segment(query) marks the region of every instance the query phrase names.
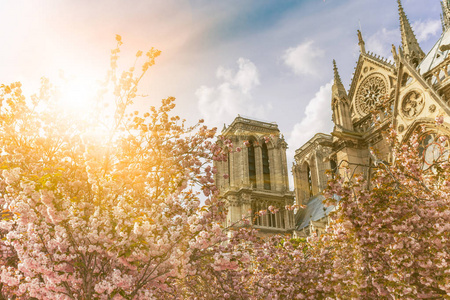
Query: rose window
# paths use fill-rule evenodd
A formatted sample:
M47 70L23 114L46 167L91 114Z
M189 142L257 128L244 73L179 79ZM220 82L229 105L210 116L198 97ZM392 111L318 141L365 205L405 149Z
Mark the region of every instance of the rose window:
M356 107L359 114L362 115L368 114L371 110L375 109L378 105L382 103L383 98L386 94L386 84L384 80L381 76L377 75L371 75L362 82L358 90L356 98Z

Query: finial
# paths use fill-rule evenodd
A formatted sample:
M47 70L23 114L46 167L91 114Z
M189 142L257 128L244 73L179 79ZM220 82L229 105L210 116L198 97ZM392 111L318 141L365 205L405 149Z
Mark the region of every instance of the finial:
M334 76L334 80L335 84L342 84L342 82L339 74L338 71L336 64L336 62L333 58L333 64Z
M401 1L402 0L397 0L398 4L398 6L399 12L403 12L403 7Z
M333 58L334 81L332 88L332 93L336 95L339 98L346 98L347 96L345 88L342 83L336 64L336 62Z
M357 30L358 40L359 41L358 44L360 47L360 52L364 54L365 54L365 43L362 37L361 31L359 30Z

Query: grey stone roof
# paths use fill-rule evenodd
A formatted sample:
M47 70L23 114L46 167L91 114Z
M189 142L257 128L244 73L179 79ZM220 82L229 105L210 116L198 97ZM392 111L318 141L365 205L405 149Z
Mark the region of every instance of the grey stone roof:
M446 30L440 38L418 66L421 76L434 68L444 61L449 55L449 50L442 51L439 49L441 46L450 44L450 30Z
M323 201L326 198L322 195L318 195L310 199L306 206L305 210L300 211L296 217L296 230L300 230L310 225L311 220L313 221L317 221L327 216L330 212L334 210L334 206L330 206L326 208L324 206Z
M222 133L223 135L234 134L239 130L256 132L263 133L271 133L278 134L279 132L278 125L274 122L268 122L251 119L238 115L234 120L228 127L224 126L224 130L223 128Z

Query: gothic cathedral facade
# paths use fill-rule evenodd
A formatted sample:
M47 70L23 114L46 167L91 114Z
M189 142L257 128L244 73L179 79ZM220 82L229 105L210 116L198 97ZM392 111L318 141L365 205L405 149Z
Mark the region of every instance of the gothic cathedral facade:
M239 117L221 133L238 145L246 141L248 147L243 147L243 151L231 153L228 162L218 165L217 184L229 206L227 225L232 226L246 214L252 216L252 225L268 233L283 232L293 233L297 236L307 236L314 232L319 234L325 230L328 214L334 208L325 208L322 203L323 197L321 193L327 184L326 170L337 172L363 173L368 177L368 170L375 160L391 161L389 146L381 133L390 127L395 128L401 141L407 141L419 126L424 129L420 137L424 164L431 164L436 155L449 155L450 146L448 140L443 142L435 140L436 132L450 136L450 0L442 1L442 34L427 55L422 51L400 1L398 1L401 37L401 47L392 46L393 62L366 51L362 33L357 31L360 54L349 90L345 89L341 81L335 61L333 61L334 81L330 102L333 115L334 129L330 134L318 133L295 152L293 171L295 196L289 191L286 158L286 145L275 123L262 122ZM255 213L270 206L280 208L277 214L254 217ZM282 208L294 202L302 207L294 214ZM443 125L438 129L435 125L435 118L443 118ZM223 179L223 174L229 174L229 179ZM266 144L267 136L273 137Z

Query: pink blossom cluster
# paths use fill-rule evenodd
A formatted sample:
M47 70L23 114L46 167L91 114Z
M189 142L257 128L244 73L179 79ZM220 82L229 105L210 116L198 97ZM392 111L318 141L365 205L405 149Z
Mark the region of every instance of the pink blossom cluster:
M3 169L0 175L0 205L6 209L0 221L0 298L77 299L139 299L170 298L172 288L180 285L185 277L197 273L192 266L194 254L226 240L227 236L220 225L224 215L224 207L213 179L217 171L212 165L212 160L224 160L232 147L231 141L225 139L222 146L214 140L216 131L199 123L193 126L186 126L184 121L169 113L175 107L174 98L164 99L160 107L151 107L148 113L130 112L128 108L136 96L137 86L142 75L129 70L116 77L114 68L109 79L113 83L116 105L112 129L96 121L104 111L92 112L91 118L70 122L73 116L53 105L51 86L44 78L40 95L34 96L31 102L26 102L17 85L1 86L0 123L0 146L3 154L0 159ZM153 64L158 51L153 49L148 52L144 72ZM115 69L119 48L112 52L111 63ZM226 266L225 256L217 266ZM203 205L198 191L203 193Z
M43 78L40 94L25 102L20 84L0 85L0 164L3 169L0 176L0 206L4 209L0 223L0 299L339 299L450 299L450 165L448 158L439 160L430 168L424 168L420 133L413 134L408 144L400 144L393 129L385 136L393 151L393 163L379 163L369 182L363 174L344 179L337 176L330 179L325 205L335 205L325 234L304 239L285 235L266 236L252 227L247 220L232 228L223 228L227 208L213 180L218 171L211 164L212 160L225 161L234 148L231 140L221 136L215 140L216 129L209 129L200 122L192 127L170 112L175 107L174 98L164 99L160 107L151 107L147 113L130 112L129 108L136 96L139 82L159 54L159 50L151 49L139 75L133 68L117 75L117 63L122 38L117 36L118 47L111 54L111 69L105 84L112 83L116 106L111 127L104 127L96 121L105 111L93 111L89 119L73 122L70 112L59 110L52 102L52 85ZM281 208L271 206L254 214L276 214ZM298 206L286 206L286 210L303 209ZM441 134L439 140L443 143L448 141ZM105 98L98 98L98 104L104 104ZM443 125L438 117L435 123Z

